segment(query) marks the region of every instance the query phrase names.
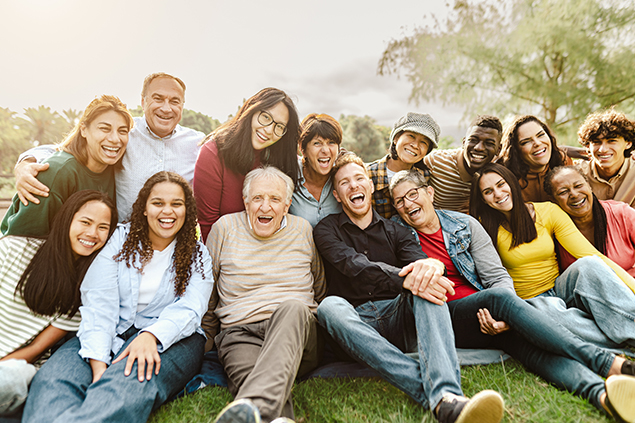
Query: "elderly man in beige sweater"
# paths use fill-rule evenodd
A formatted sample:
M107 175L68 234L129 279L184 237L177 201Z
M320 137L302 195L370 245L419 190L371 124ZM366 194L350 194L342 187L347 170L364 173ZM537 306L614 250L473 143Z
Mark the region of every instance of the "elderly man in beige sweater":
M215 422L288 422L293 416L291 389L296 376L307 372L317 366L317 302L323 298L326 290L323 266L313 240L311 225L305 219L287 214L293 191L293 181L274 166L254 169L245 178L243 192L245 211L224 216L212 226L207 242L213 263L213 272L217 290L212 296L209 309L203 324L209 339L213 339L218 349L220 360L227 374L229 387L236 400L222 411ZM220 334L213 329L216 318L220 323Z

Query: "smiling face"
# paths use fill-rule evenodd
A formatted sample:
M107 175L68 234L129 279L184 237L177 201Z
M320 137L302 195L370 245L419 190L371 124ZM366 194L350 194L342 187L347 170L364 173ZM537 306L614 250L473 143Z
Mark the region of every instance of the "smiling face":
M511 189L503 177L497 173L493 172L490 172L485 174L480 178L479 187L481 194L485 203L494 209L502 212L507 215L511 212L513 206L513 202L511 194Z
M501 147L501 134L497 129L493 128L477 126L473 126L469 128L463 143L463 155L466 166L469 173L473 174L487 164L488 164L499 154Z
M612 138L596 138L591 140L587 147L600 174L607 179L618 173L622 166L625 160L624 151L630 148L632 143L627 141L621 136L617 136Z
M184 90L178 82L173 79L164 77L155 78L148 86L146 93L141 102L147 124L151 131L158 136L162 138L171 134L181 119L184 105Z
M334 177L334 195L337 201L340 202L345 213L353 220L360 220L367 216L371 212L371 196L374 191L374 187L364 168L355 163L349 163L339 168Z
M422 160L429 150L431 142L427 137L417 133L409 131L404 131L395 142L395 148L398 156L401 161L407 164L412 165Z
M262 238L270 237L280 229L282 220L289 208L290 202L287 198L287 191L285 182L280 178L256 178L250 183L248 198L243 198L249 221L254 234Z
M163 182L155 184L148 197L144 214L147 218L149 230L149 238L153 249L162 251L173 241L184 224L186 214L185 195L180 185L172 182Z
M427 228L434 227L439 220L434 210L433 201L433 195L434 191L432 187L419 187L411 181L406 181L396 185L393 189L392 194L395 199L403 198L403 207L397 209L400 216L407 224L422 232ZM414 201L410 201L407 196L407 193L418 188L418 196Z
M582 218L587 216L592 213L593 200L591 187L582 175L576 171L571 169L566 169L557 173L551 180L553 196L557 204L568 214L573 218Z
M113 165L119 161L125 152L128 141L129 130L128 123L122 115L114 110L110 110L99 115L87 125L82 124L80 127L80 133L86 139L87 159L86 166L92 171L96 173L102 173L109 165Z
M541 125L534 121L529 121L519 126L517 131L518 135L518 146L522 159L529 167L530 171L535 172L540 172L544 170L548 164L551 157L552 143L550 138Z
M109 207L101 201L93 200L85 203L74 215L69 229L69 238L74 257L87 256L100 249L105 243L108 238L111 220L111 211Z
M266 126L260 123L258 119L260 111L253 114L252 121L252 145L255 150L259 151L277 142L282 137L274 134L274 127L278 124L287 125L289 120L289 112L287 107L284 103L280 102L268 109L264 111L269 114L273 120L270 124Z
M339 145L334 141L317 136L307 143L306 148L302 151L305 165L310 171L320 175L326 176L330 173L339 152Z

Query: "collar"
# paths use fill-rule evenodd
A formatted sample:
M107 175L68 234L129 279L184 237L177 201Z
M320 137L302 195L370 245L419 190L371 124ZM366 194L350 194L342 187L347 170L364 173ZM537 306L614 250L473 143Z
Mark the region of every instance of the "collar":
M273 233L272 236L283 230L287 225L287 216L286 213L281 221L280 228ZM253 228L250 221L250 220L246 210L245 213L245 217L247 221L249 227L252 234L253 235L257 237L262 239L262 237L260 237L253 232Z
M178 123L175 128L170 134L165 137L160 137L153 132L149 127L146 120L145 115L142 118L142 123L143 127L152 138L159 139L159 140L170 139L176 132L179 126Z
M629 169L630 163L628 162L632 159L630 157L626 158L626 156L624 162L619 171L612 177L608 180L605 179L598 173L596 164L593 160L590 164L591 169L593 177L599 181L603 181L604 182L609 183L614 180L621 178Z
M376 212L374 208L371 207L372 214L373 216L370 224L364 229L359 228L349 217L344 211L340 212L338 218L338 225L340 228L347 224L353 225L361 230L365 230L373 226L381 221L382 217Z

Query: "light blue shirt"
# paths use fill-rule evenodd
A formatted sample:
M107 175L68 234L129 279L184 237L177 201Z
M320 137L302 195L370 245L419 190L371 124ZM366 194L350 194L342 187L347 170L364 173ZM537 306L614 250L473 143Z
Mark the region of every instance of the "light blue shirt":
M80 289L82 305L80 309L82 319L78 333L81 345L79 355L84 359L94 359L110 364L112 351L115 355L125 343L119 336L134 325L138 329L152 333L158 340L158 352L162 353L175 343L197 332L204 335L200 325L203 316L207 310L209 300L214 283L211 260L207 249L198 241L202 256L204 277L195 267L196 262L191 265L191 278L182 297L175 297L174 286L175 272L171 263L164 274L155 296L143 310L137 311L141 273L133 267L128 268L124 262L116 262L113 258L121 249L130 229L129 224L119 225L106 245L98 255L86 273Z
M126 152L123 157L123 168L115 173L117 204L120 222L129 218L133 204L140 190L149 177L160 171L173 171L184 177L191 186L193 180L196 161L200 147L199 142L205 137L204 133L177 125L173 132L166 137L160 138L149 129L145 117L137 117L133 119L135 124L129 135L129 140Z
M123 168L115 171L116 191L116 200L120 223L128 219L132 210L132 206L140 190L148 178L160 171L173 171L184 177L191 186L194 175L194 169L200 148L199 144L205 135L201 132L178 125L171 134L163 138L158 137L148 127L145 117L134 117L134 128L129 132L129 141L122 162ZM18 157L18 162L29 156L34 156L39 163L56 151L55 145L43 145L29 150Z
M329 178L321 191L320 200L316 200L313 196L303 184L305 182L302 169L302 164L300 161L300 168L298 181L292 197L292 202L289 209L289 213L293 215L299 216L309 221L313 228L320 220L331 214L339 213L342 211L341 204L335 198L333 194L333 189L332 178Z

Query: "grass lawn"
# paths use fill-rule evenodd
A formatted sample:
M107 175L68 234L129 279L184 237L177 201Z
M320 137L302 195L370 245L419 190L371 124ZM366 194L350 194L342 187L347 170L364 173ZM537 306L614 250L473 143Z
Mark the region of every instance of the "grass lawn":
M408 422L436 422L431 413L424 410L403 393L382 380L370 379L341 379L312 379L295 385L293 393L296 421L300 423L345 422ZM501 364L462 367L462 386L466 395L471 396L483 389L494 389L501 393L506 403L505 422L578 422L591 423L611 421L586 401L550 386L540 378L528 372L516 360L510 359ZM165 405L150 417L149 423L194 422L213 422L216 415L232 398L226 388L207 387L194 394Z

